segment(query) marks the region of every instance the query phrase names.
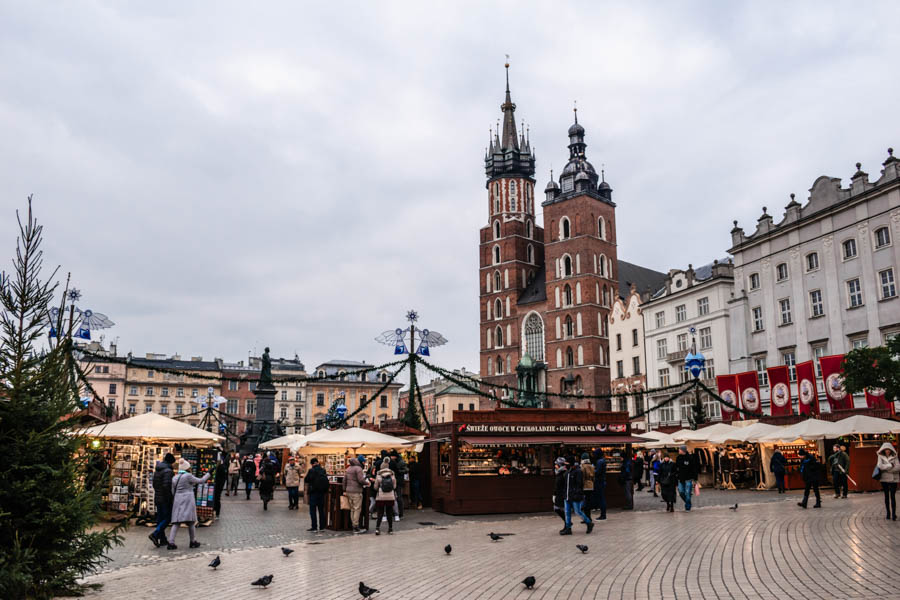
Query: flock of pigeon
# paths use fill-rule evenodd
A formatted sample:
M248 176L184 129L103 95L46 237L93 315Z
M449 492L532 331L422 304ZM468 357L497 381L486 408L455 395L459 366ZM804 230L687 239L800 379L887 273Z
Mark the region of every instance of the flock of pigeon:
M365 585L364 582L360 581L358 590L363 599L369 599L375 594L380 593L379 590ZM251 583L252 586L257 586L266 589L272 582L275 575L269 574L261 577ZM536 578L533 576L527 576L521 583L528 589L533 589L536 583ZM218 555L207 565L215 571L223 563ZM493 542L501 541L505 536L511 534L501 534L490 532L488 535ZM285 558L289 557L295 550L283 546L281 550ZM583 544L576 544L576 548L583 554L588 552L588 546ZM445 555L450 555L452 552L452 546L448 543L444 548ZM736 504L733 510L737 508Z

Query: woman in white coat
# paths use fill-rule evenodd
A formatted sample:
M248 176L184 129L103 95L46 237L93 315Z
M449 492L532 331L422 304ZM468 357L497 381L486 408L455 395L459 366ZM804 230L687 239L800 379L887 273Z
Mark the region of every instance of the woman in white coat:
M896 493L900 479L900 462L896 451L891 443L885 441L880 448L877 455L877 463L876 465L880 472L879 480L881 483L884 495L886 514L886 519L897 521Z
M190 540L190 548L200 547L200 543L195 538L195 523L197 519L194 486L207 481L211 473L207 473L201 478L197 478L190 473L191 466L189 462L182 458L178 465L178 472L172 479L172 486L174 498L172 510L171 526L168 537L167 550L178 549L174 542L180 523L186 523L188 527Z

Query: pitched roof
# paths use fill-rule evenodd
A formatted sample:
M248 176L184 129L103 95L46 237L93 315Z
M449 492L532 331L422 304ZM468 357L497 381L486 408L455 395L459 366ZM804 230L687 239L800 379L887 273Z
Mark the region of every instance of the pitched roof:
M638 293L649 292L654 292L664 285L667 275L663 273L631 263L620 260L618 262L618 284L619 288L618 293L621 298L627 298L633 283Z
M454 395L476 395L475 393L460 386L456 385L452 385L443 389L435 394L436 398L438 396L453 394Z

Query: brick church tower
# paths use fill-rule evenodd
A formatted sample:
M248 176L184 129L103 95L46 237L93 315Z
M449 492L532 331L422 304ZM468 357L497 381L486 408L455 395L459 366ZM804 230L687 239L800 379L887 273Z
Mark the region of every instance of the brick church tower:
M535 160L527 136L516 131L515 106L510 97L508 66L502 130L492 134L485 161L489 223L480 230L480 372L483 380L497 385L534 388L543 406L562 407L583 407L588 405L578 395L604 393L609 390L607 316L617 293L616 275L617 269L614 204L611 199L612 190L585 157L584 129L577 121L568 129L570 158L558 181L547 184L543 206L546 230L537 225L534 207ZM539 395L542 391L571 394L571 398L547 400Z

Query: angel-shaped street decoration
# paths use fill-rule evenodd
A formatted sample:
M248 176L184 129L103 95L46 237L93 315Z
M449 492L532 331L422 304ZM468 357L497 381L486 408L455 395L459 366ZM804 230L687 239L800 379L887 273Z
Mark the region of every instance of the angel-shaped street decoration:
M407 354L412 351L421 356L430 356L430 348L445 345L448 341L441 333L425 328L417 330L415 324L418 319L417 311L411 310L407 314L407 319L410 323L409 327L385 331L375 339L380 343L394 347L394 355ZM407 333L409 337L409 346L406 345Z
M114 323L104 314L96 312L90 309L82 310L72 304L70 311L70 325L75 332L74 337L91 340L91 331L112 327ZM59 337L58 327L62 326L59 307L53 307L48 314L50 329L49 337ZM81 292L74 288L67 292L67 297L70 302L78 301L81 297Z
M227 399L221 396L216 396L215 391L213 387L207 387L207 395L197 397L190 400L193 402L199 403L201 409L205 410L210 408L217 409L222 404L226 403Z

